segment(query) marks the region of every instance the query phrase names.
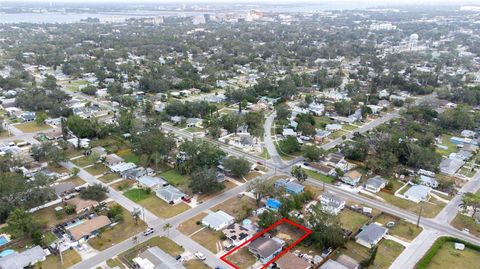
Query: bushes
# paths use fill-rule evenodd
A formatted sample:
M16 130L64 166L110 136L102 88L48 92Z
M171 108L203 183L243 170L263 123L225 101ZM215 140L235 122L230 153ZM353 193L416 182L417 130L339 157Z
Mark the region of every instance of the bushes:
M441 237L436 240L432 246L428 251L416 265L416 269L423 269L427 268L433 258L438 252L441 247L446 243L448 242L461 243L465 245L467 247L477 251L480 251L480 247L479 245L475 245L466 241L464 241L460 239L452 237Z

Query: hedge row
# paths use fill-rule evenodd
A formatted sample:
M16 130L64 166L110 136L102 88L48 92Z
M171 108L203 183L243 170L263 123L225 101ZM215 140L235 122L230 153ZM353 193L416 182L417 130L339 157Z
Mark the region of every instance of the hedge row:
M441 237L436 240L432 246L428 251L417 264L415 268L418 269L425 269L430 263L433 258L444 244L448 242L458 243L462 243L463 244L467 247L477 251L480 251L480 246L471 243L457 238L451 237Z

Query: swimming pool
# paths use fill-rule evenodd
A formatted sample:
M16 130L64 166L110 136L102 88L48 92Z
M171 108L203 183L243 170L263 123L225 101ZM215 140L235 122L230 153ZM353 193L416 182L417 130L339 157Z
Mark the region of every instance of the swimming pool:
M0 258L7 256L11 254L15 253L15 251L11 249L7 249L1 252L0 253Z
M0 236L0 246L2 246L8 243L10 241L4 236Z
M71 224L66 227L67 230L75 227L85 222L83 221L85 220L80 220L76 221L77 222Z

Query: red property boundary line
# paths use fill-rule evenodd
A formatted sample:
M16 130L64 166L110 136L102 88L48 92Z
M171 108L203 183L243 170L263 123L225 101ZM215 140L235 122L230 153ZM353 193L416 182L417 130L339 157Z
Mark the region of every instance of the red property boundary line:
M305 227L289 220L287 218L283 218L269 227L260 232L250 239L238 246L228 252L220 258L223 261L228 264L232 267L236 269L240 269L232 263L225 258L230 255L237 250L252 241L258 238L265 233L271 230L277 226L283 223L287 223L300 229L306 232L305 234L293 243L286 248L275 257L266 263L261 269L264 269L277 260L283 255L287 253L291 249L298 244L312 233L312 231Z

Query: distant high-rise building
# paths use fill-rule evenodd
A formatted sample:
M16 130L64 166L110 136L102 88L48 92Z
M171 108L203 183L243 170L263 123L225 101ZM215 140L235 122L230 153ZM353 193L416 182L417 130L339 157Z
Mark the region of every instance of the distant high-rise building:
M418 34L411 34L409 39L408 46L408 50L412 51L417 50L418 38L419 38Z

